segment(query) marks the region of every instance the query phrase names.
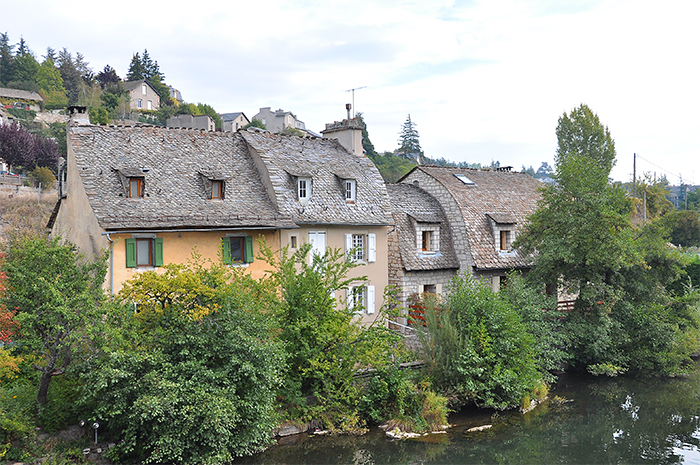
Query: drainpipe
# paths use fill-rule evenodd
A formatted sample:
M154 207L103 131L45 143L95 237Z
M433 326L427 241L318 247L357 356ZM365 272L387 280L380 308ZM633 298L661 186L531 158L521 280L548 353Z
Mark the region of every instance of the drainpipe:
M113 286L114 282L113 277L113 248L114 240L111 239L110 234L111 233L105 233L106 237L109 241L110 242L109 261L109 267L110 285L109 283L110 289L110 295L113 295Z

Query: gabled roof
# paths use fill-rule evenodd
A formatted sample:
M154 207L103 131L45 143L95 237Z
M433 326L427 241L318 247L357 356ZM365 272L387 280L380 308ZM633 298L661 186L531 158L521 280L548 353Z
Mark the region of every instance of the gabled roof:
M77 169L87 193L88 200L100 226L107 230L190 228L238 228L242 227L279 228L295 227L289 215L279 214L265 191L260 174L249 157L234 150L234 141L231 133L159 128L151 126L88 126L69 127L68 140L75 156ZM144 197L140 199L127 199L125 181L136 176L144 178ZM206 190L206 180L226 180L223 200L209 200Z
M398 237L400 254L404 269L408 271L450 269L458 269L460 265L454 250L451 231L442 208L435 198L418 187L408 184L386 184L390 200ZM421 223L439 227L439 253L431 254L423 254L417 247L416 225Z
M220 115L222 122L229 122L235 120L238 116L243 115L244 119L248 121L250 121L249 120L243 112L234 112L230 113L224 113L220 114Z
M457 205L464 219L471 254L477 269L503 269L529 267L529 262L520 252L500 253L496 248L493 222L499 226L507 225L517 232L525 225L528 216L534 212L540 195L539 190L543 185L540 181L525 173L427 166L419 166L411 171L419 170L435 179L449 194ZM455 175L465 175L474 184L466 184Z
M144 79L140 79L142 80L133 81L129 81L123 82L123 86L127 92L131 92L142 84L144 83L148 85L156 94L162 97L158 91L146 80Z
M236 137L245 142L254 156L258 159L269 175L269 191L280 211L292 216L297 224L378 225L388 225L393 223L387 191L381 175L369 158L351 155L335 140L273 134L263 130L251 129L237 132ZM311 197L308 202L301 203L297 198L296 183L299 176L312 178L311 187ZM354 179L356 183L356 197L354 205L345 201L343 179Z
M38 93L29 91L15 89L5 88L0 88L0 97L10 98L14 98L28 100L38 101L40 102L44 100Z

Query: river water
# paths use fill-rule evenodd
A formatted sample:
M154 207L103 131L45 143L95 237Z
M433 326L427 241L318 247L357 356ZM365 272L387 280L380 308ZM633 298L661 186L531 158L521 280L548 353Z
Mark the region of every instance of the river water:
M358 437L327 437L300 435L284 440L260 454L240 461L247 464L521 464L660 464L678 463L700 464L700 365L696 365L695 371L687 377L672 379L595 378L564 375L550 391L550 400L527 414L471 410L450 416L450 423L454 425L446 434L431 435L417 440L396 441L386 438L383 432L375 428L365 435ZM476 433L466 432L470 427L492 424L490 429Z

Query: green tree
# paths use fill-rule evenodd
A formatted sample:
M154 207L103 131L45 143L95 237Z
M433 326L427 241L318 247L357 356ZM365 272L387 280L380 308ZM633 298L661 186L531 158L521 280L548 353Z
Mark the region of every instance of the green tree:
M369 157L376 166L383 178L385 182L396 182L417 165L411 160L399 157L390 152L386 152L382 155L369 155Z
M143 79L145 79L144 74L143 65L140 57L138 51L132 57L127 74L126 81L137 81Z
M674 209L673 204L668 198L670 194L669 184L665 176L655 180L650 173L645 173L642 179L638 180L636 188L637 196L637 209L641 212L644 207L644 199L646 199L646 215L647 219L659 218Z
M274 340L275 322L266 311L276 300L274 287L253 280L249 275L218 264L208 266L196 257L187 265L166 265L160 273L146 271L124 285L117 298L124 306L114 308L106 320L108 336L94 342L106 348L103 359L86 374L85 397L95 408L96 417L105 420L109 429L123 439L110 453L112 458L131 463L229 463L239 456L251 454L267 446L276 421L274 402L285 358L282 346Z
M416 123L413 122L409 114L400 131L399 146L397 152L400 157L414 161L422 165L424 155L419 142L419 134L416 128Z
M654 222L635 229L631 223L631 201L620 185L609 182L609 172L615 162L614 144L608 130L586 106L582 106L560 118L557 133L559 144L556 159L556 171L552 176L556 183L544 187L538 207L514 245L535 258L535 266L529 276L551 290L564 289L577 296L574 310L566 319L565 330L569 339L570 361L576 368L585 369L593 373L614 375L629 369L641 372L671 374L682 370L690 355L697 347L697 295L676 299L669 295L665 288L681 273L682 257L666 245L665 231Z
M256 127L262 129L266 129L265 125L263 124L261 120L254 118L253 119L250 123L249 123L243 127L243 129L247 129L251 127Z
M13 50L14 46L10 45L9 41L9 37L7 33L0 33L0 82L4 85L11 81L12 77L12 66Z
M670 229L670 240L674 245L678 245L684 247L700 247L700 217L698 211L692 210L676 211L668 213L662 217L660 221Z
M64 47L58 54L56 64L61 74L68 98L69 104L77 104L79 100L82 80L79 70L77 69L75 61L71 53Z
M369 137L366 124L364 120L362 112L358 112L356 115L357 120L359 121L362 127L362 139L363 149L365 153L368 157L374 157L378 156L374 146L371 141Z
M334 291L343 290L365 279L347 279L347 272L356 265L340 250L332 249L321 255L315 255L310 259L311 246L306 243L290 256L285 248L277 258L268 247L263 247L266 260L275 266L271 276L281 293L282 301L274 316L281 324L280 338L285 343L289 356L283 392L286 409L304 418L322 420L325 426L332 429L351 430L361 427L361 423L356 410L361 391L353 376L358 369L369 367L381 368L392 364L392 355L401 357L399 337L387 328L384 308L372 325L364 326L355 315L359 309L337 304ZM320 400L315 406L308 406L306 399L310 394Z
M17 310L16 321L20 324L21 332L17 340L17 352L35 354L42 362L33 366L41 373L37 396L38 403L42 406L46 404L51 377L63 374L75 355L75 348L81 341L86 325L99 323L101 303L104 297L102 289L106 269L103 257L93 261L85 261L73 245L62 244L59 239L48 240L42 238L22 237L11 240L2 268L7 277L5 293L1 297L2 306Z
M55 109L64 108L68 105L68 100L60 72L55 66L53 59L47 57L40 66L36 76L37 85L41 88L40 93L44 101L44 107L48 109Z

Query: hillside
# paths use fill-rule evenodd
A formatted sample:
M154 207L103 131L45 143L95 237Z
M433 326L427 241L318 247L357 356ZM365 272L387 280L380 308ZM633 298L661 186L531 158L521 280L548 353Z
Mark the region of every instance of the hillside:
M0 243L4 244L13 233L25 234L45 234L47 221L57 201L57 190L42 191L40 203L38 199L38 190L34 188L4 185L0 185Z

